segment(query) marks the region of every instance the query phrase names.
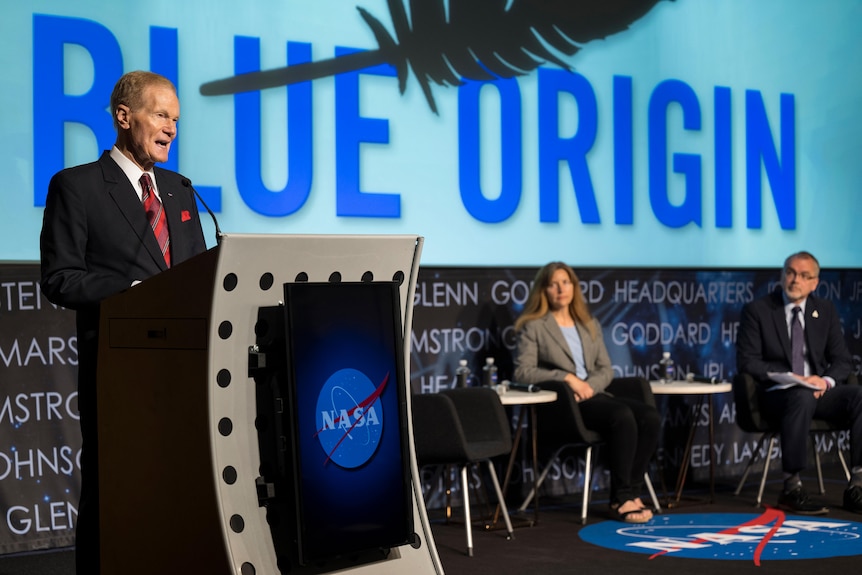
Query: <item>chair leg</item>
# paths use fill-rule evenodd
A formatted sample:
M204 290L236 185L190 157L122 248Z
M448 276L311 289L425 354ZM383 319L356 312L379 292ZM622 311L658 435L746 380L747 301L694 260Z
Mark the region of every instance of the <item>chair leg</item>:
M445 510L446 522L449 523L452 517L452 470L450 465L443 465L442 468L443 477L445 478L444 493L445 491Z
M817 446L815 436L812 434L812 446L814 453L817 470L820 494L825 494L825 488L822 470L821 459L817 450ZM850 471L846 462L846 458L837 443L836 432L831 432L832 437L836 440L836 448L838 457L843 469L847 481L849 481L851 476Z
M465 521L467 544L467 552L468 556L473 557L473 551L472 526L469 498L469 487L467 471L468 465L461 466L461 482Z
M591 491L591 471L592 447L587 445L585 457L584 488L581 513L581 521L582 525L585 525L587 521L587 511L588 503Z
M547 464L542 471L537 480L534 489L533 487L518 509L518 512L523 512L527 507L535 496L536 495L536 491L543 483L557 458L563 449L558 449L550 458Z
M756 507L760 507L761 505L763 493L765 488L765 484L769 467L771 461L773 448L776 438L776 434L771 434L769 440L768 449L766 455L763 459L764 461L764 465L756 503Z
M825 494L825 487L823 477L822 469L821 460L817 447L816 436L811 434L812 449L813 449L818 481L819 493L821 495Z
M507 539L510 540L514 538L512 525L510 519L509 514L501 488L498 479L494 466L492 461L488 460L487 463L491 480L501 507L503 517L507 530Z
M745 468L742 476L734 493L735 496L739 495L750 472L750 471L754 464L758 459L758 453L762 448L767 438L768 433L764 433L759 438L756 451L749 461Z
M850 481L851 477L850 469L849 469L844 455L841 449L836 444L838 456L841 464L844 471L845 476L848 482Z
M754 458L752 457L747 464L744 470L736 489L735 488L734 495L738 496L742 489L752 467L754 462Z
M650 496L654 509L657 513L661 513L662 509L659 501L648 473L644 473L644 483Z
M532 488L524 500L521 504L518 509L519 512L523 512L534 498L536 494L536 487L541 485L544 480L554 461L552 459L543 470L538 479L534 488Z
M444 485L444 474L445 466L439 465L419 467L423 471L429 467L433 467L433 474L428 482L429 489L427 495L424 489L423 483L423 497L425 500L426 507L430 508L437 504L439 498L447 506L449 501L445 499L446 495L446 489ZM443 491L439 492L434 491L437 485L443 486ZM434 497L436 492L437 498ZM447 517L448 522L448 512Z

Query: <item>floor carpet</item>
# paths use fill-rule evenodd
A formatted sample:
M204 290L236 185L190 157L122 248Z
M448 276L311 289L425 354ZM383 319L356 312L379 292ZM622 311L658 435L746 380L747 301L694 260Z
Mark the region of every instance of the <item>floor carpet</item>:
M840 506L844 482L826 480L827 493L817 498L833 508L828 515L812 519L795 516L784 516L784 525L772 538L766 537L769 526L756 525L743 529L744 537L736 530L728 530L727 518L758 518L764 510L753 507L757 485L749 484L740 496L732 495L732 485L717 486L715 503L707 502L704 492L689 488L681 505L668 509L654 519L649 537L628 538L619 532L644 530L606 518L606 504L597 497L590 507L587 526L581 526L579 495L556 499L543 498L536 525L516 527L513 540L507 540L505 530L487 530L478 524L474 529L474 557L466 556L464 525L435 520L436 511L432 512L432 531L440 559L446 575L549 575L566 574L589 575L667 575L673 573L694 573L698 575L795 574L854 572L862 568L862 516L844 511ZM0 556L0 575L74 575L74 552L71 548L46 552ZM670 547L692 541L681 534L694 532L701 533L697 546L702 557L693 557L674 551L660 552L661 542L671 541ZM764 501L770 503L776 501L780 483L768 483ZM654 547L633 551L631 543L649 541ZM756 565L752 551L756 544L765 540ZM816 490L816 479L805 478L809 491ZM840 472L830 471L826 477L840 477ZM836 556L830 549L837 549L845 556ZM668 526L682 524L688 531ZM739 543L751 539L753 544Z
M505 530L483 530L481 524L474 528L474 556L467 556L464 525L434 521L432 528L441 562L447 575L566 575L667 575L671 573L695 573L699 575L734 575L779 573L783 575L852 572L862 569L862 516L840 508L845 482L826 480L826 494L813 497L831 507L830 514L815 518L786 515L781 529L768 538L768 529L776 523L775 517L766 517L770 524L749 526L740 534L727 529L749 518L763 518L764 509L754 507L757 485L748 485L738 497L732 494L734 486L718 486L714 503L708 502L706 491L688 490L680 505L664 511L653 520L654 529L632 526L607 519L607 501L594 501L590 508L587 525L580 525L580 496L556 500L543 499L538 521L534 526L515 528L513 540L507 540ZM670 533L673 541L670 548L692 542L680 534L706 533L698 543L700 557L686 557L684 553L659 551L662 543L655 534ZM781 486L780 482L767 484L763 503L775 504ZM816 478L804 478L808 490L816 493ZM621 532L654 533L647 537L620 536ZM755 561L756 546L766 538L759 553L759 566ZM653 546L636 552L633 544L644 543ZM684 529L671 529L665 525L682 524ZM828 476L841 477L839 470Z

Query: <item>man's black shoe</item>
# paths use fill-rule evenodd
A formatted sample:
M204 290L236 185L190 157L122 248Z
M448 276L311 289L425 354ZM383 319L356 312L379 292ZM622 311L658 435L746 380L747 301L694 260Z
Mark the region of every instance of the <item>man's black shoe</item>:
M862 513L862 487L856 486L851 486L844 491L843 505L844 509L856 513Z
M803 487L800 486L789 492L783 492L779 495L778 502L778 508L798 514L803 515L823 515L829 512L828 508L812 501ZM859 506L860 512L862 512L862 493L859 493ZM845 493L845 507L847 498Z

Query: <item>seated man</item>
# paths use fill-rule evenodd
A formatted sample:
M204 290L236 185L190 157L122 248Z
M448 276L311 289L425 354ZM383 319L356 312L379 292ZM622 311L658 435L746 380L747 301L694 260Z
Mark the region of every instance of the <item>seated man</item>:
M817 286L820 269L817 259L809 252L798 252L786 258L781 276L781 288L744 306L737 338L737 367L740 373L750 374L759 382L761 407L769 423L780 431L784 488L778 499L778 507L798 514L819 515L827 513L829 509L811 500L802 485L799 474L805 468L809 431L812 419L822 419L850 428L852 476L843 498L844 509L862 514L862 386L844 385L852 368L852 360L844 339L839 316L833 304L812 294ZM810 385L770 390L776 383L768 377L768 372L793 373Z

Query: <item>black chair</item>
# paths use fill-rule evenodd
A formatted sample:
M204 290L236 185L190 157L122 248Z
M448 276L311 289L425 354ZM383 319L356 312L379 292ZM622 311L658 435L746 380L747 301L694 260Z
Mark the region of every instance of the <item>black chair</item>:
M457 465L460 469L460 478L467 538L467 555L473 556L472 526L469 498L468 466L485 462L500 505L507 530L507 538L511 540L513 529L491 457L510 454L512 446L510 423L496 391L490 388L473 387L447 390L434 394L412 395L412 405L414 440L418 465Z
M563 382L544 382L540 388L557 392L557 401L537 406L537 429L539 442L550 454L546 465L541 472L534 487L520 506L519 511L524 511L545 479L552 466L564 450L574 447L585 447L585 462L584 485L581 514L581 523L586 525L588 505L592 491L592 458L594 447L597 451L603 441L599 433L587 428L580 411L580 407L568 385ZM649 383L644 378L617 378L612 381L607 390L614 395L638 399L652 406L656 405ZM644 474L644 480L656 513L661 512L661 507L648 474Z
M737 374L732 381L734 399L736 406L736 422L744 432L760 434L757 449L747 465L733 495L739 495L754 463L761 459L760 454L767 441L768 445L755 506L760 507L775 443L780 431L770 426L760 411L758 382L750 374ZM842 429L826 421L814 419L811 426L812 445L815 459L820 495L824 494L825 490L820 457L813 439L814 434L823 433L833 433ZM838 456L848 481L850 474L843 452L838 448ZM857 384L855 375L851 374L847 384L853 385Z

